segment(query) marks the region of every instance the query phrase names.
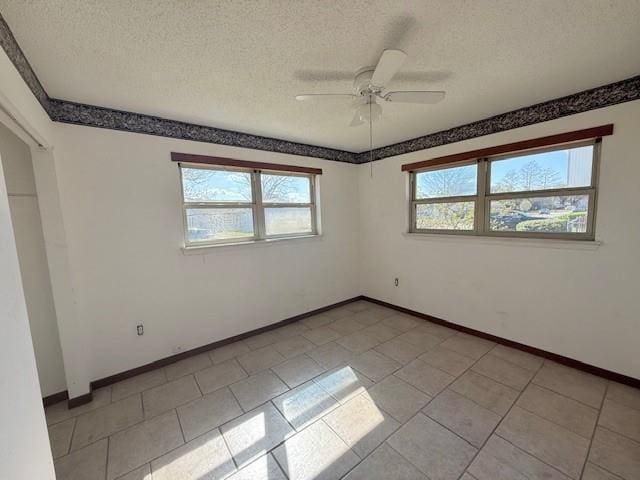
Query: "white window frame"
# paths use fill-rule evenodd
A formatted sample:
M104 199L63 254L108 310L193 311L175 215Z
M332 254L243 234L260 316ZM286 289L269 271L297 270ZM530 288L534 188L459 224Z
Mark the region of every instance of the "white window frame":
M179 163L181 196L182 202L183 230L184 244L185 248L193 248L231 244L238 244L277 239L282 239L315 236L319 235L316 191L317 175L310 173L291 172L280 170L273 170L186 163ZM245 202L225 202L213 201L191 202L186 201L184 197L183 168L219 171L234 171L251 174L251 186L252 200ZM189 241L188 231L187 210L200 208L251 208L253 220L253 236L205 241ZM310 188L310 203L279 203L263 202L261 187L261 177L262 173L282 176L301 177L308 179ZM311 213L311 232L305 232L267 235L266 230L264 208L288 208L309 208Z
M480 158L419 169L410 172L410 192L409 233L488 236L493 237L529 238L595 241L595 229L601 142L599 138L593 140L569 143L548 147L516 152L510 154ZM534 190L500 193L490 193L491 166L492 162L532 154L576 148L593 145L593 154L590 186ZM490 205L492 200L500 200L539 197L573 196L588 195L587 229L585 233L555 233L504 231L490 230ZM476 195L472 195L416 199L416 175L423 172L442 170L473 164L477 164L477 182ZM436 229L418 229L416 210L419 204L463 202L472 200L475 204L474 219L474 228L470 230Z

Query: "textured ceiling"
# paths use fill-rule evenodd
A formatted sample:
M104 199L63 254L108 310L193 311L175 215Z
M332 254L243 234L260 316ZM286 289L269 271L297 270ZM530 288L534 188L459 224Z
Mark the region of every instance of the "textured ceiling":
M384 104L382 120L374 125L374 148L391 144L640 74L640 27L640 0L540 0L533 2L521 0L314 1L298 0L285 1L51 0L0 0L0 10L50 97L148 114L226 129L352 151L366 151L369 141L366 127L348 128L354 109L348 102L300 103L293 96L303 92L352 92L352 73L364 66L375 64L384 48L401 48L410 56L392 89L447 89L448 97L437 106Z

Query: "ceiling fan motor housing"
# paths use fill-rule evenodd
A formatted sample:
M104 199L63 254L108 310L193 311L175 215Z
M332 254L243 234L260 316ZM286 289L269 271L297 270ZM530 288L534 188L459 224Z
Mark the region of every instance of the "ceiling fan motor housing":
M354 87L358 95L365 96L369 96L379 94L383 88L374 86L371 83L371 79L374 73L375 67L365 67L357 72L355 78L354 83Z

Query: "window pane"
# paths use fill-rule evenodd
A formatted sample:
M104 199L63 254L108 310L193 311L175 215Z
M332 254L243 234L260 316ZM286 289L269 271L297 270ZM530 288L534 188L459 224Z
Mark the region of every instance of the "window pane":
M591 185L593 150L593 145L520 156L491 162L491 172L490 189L491 193L502 192L526 191L578 187L587 187Z
M311 211L311 207L284 207L282 208L265 208L265 217L266 235L294 234L299 233L312 233Z
M587 233L587 224L589 195L580 195L578 196L564 196L534 197L491 201L490 208L490 227L492 231L533 232L552 233Z
M251 185L251 174L247 172L225 171L219 170L188 168L182 168L184 198L186 202L252 202Z
M416 229L461 230L473 230L474 226L474 220L475 206L474 202L458 202L454 203L442 203L420 204L416 204Z
M310 181L309 177L303 176L294 176L267 174L262 173L261 178L262 198L264 203L311 203L310 196Z
M198 242L203 242L227 239L233 239L253 237L253 212L251 208L200 208L198 209L187 209L186 213L188 234L187 232L189 243Z
M477 164L463 166L422 172L416 174L416 199L420 199L457 196L470 195L475 195L477 190Z

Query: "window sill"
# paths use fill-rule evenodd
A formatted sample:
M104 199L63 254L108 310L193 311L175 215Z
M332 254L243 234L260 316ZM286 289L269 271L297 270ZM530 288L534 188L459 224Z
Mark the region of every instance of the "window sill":
M230 247L237 248L243 247L248 248L262 247L283 242L287 243L292 242L322 241L322 234L312 234L310 235L304 235L266 239L234 242L193 246L183 246L182 251L184 255L203 255L219 249L225 249Z
M403 236L412 240L431 241L438 241L450 243L466 243L464 242L494 245L503 245L513 247L547 248L552 249L575 250L585 250L590 251L597 250L604 242L597 240L574 240L552 239L526 238L491 236L444 234L403 232Z

